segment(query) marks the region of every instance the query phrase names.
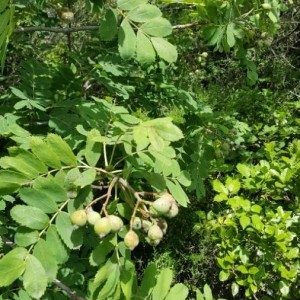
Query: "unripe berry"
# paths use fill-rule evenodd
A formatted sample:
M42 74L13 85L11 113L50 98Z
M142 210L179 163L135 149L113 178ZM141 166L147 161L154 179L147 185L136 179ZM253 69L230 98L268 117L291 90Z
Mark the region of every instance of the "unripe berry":
M166 214L170 210L172 202L174 201L173 197L168 193L164 193L163 195L152 203L152 207L160 214Z
M149 232L148 231L152 224L150 221L146 220L142 220L142 227L145 232Z
M128 231L124 238L124 242L126 246L127 247L131 250L133 250L139 243L139 238L137 234L132 230Z
M153 240L148 237L145 238L145 239L149 244L153 246L157 246L161 241L161 239Z
M177 204L174 202L173 204L172 202L171 208L167 214L166 215L167 217L172 218L176 216L177 216L177 215L179 211Z
M94 225L96 222L97 221L101 218L100 214L97 212L92 210L88 212L87 215L87 220L90 225Z
M61 20L64 22L68 23L73 21L74 19L74 13L71 11L63 11L60 16Z
M132 224L132 228L136 230L138 230L142 228L142 222L140 218L139 217L135 217Z
M159 218L161 219L157 219L156 222L156 224L159 226L163 233L164 234L166 234L168 226L168 225L165 219Z
M70 217L71 221L74 225L80 226L84 226L86 224L87 220L87 215L85 211L86 210L78 210L74 212L73 212Z
M109 218L111 225L111 229L113 232L117 232L122 230L123 228L123 224L124 226L122 219L120 217L113 215L111 215L107 218Z
M263 9L267 10L271 10L272 7L270 3L263 3L262 5Z
M102 218L97 221L96 222L94 226L94 230L100 237L101 238L105 236L109 233L111 232L112 226L111 228L111 223L109 219L110 218L105 217L103 218Z
M155 224L153 225L149 228L148 235L148 237L152 240L161 240L163 236L163 233L161 229L158 225Z

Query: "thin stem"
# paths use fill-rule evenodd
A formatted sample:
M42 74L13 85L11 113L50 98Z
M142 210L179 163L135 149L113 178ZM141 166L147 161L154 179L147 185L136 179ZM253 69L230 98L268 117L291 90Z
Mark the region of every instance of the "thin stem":
M51 282L66 292L72 299L77 300L85 300L85 299L76 294L76 292L72 290L67 286L63 283L57 279L55 279Z
M119 177L114 177L110 184L106 195L106 199L104 203L103 204L100 214L104 213L106 217L107 215L108 217L108 214L106 210L106 207L108 203L111 196L111 193L112 189L115 185L119 179Z
M105 167L109 166L108 165L107 155L106 148L106 144L107 143L103 142L103 149L104 159Z
M106 197L107 197L107 193L103 195L97 198L96 198L87 205L85 209L87 212L87 209L96 203L100 200Z
M99 30L99 26L95 25L92 26L88 26L74 27L68 28L70 27L61 28L63 27L51 27L37 26L23 27L19 27L14 30L14 33L29 32L37 32L35 31L46 32L65 33L77 32L82 31L94 31Z

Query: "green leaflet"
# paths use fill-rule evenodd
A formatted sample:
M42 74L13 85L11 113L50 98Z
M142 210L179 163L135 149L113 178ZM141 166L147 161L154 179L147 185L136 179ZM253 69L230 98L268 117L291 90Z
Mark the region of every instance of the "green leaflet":
M227 42L229 46L229 47L233 47L234 46L236 42L234 34L234 30L235 24L231 22L227 25L226 34L227 38Z
M161 138L161 136L157 134L157 132L154 127L149 127L147 128L147 132L149 139L150 143L154 150L159 152L160 151L163 149L165 144L163 138Z
M176 47L164 39L159 37L152 37L151 40L154 48L158 56L168 62L171 63L175 62L177 59L178 54L177 53Z
M25 270L25 259L28 254L27 250L24 248L19 247L12 250L5 255L0 261L0 287L8 286L21 276Z
M100 21L99 32L100 30L100 36L102 40L107 41L111 41L116 35L118 31L117 17L116 10L112 9L108 9L106 13L105 18Z
M152 292L152 299L158 300L162 300L165 299L166 295L167 295L170 288L173 276L173 273L171 269L163 269L157 277L156 284Z
M74 182L75 185L80 187L83 188L83 187L91 184L95 181L96 177L96 170L95 168L91 168L81 173L79 178L77 178Z
M173 286L168 294L165 299L166 300L172 300L174 299L179 300L183 300L187 298L189 291L187 287L183 284L182 283L178 283Z
M47 276L45 270L42 265L40 261L34 256L30 254L29 254L26 259L26 266L25 271L23 277L23 284L25 289L31 297L35 299L39 299L44 293L46 289L47 285Z
M140 26L140 30L141 30L147 34L148 34L155 37L164 37L170 35L172 32L172 26L170 22L166 19L161 17L159 17L152 19L145 23Z
M147 65L151 64L155 61L156 55L155 51L149 38L140 30L138 30L137 35L137 44L136 53L138 62L140 62L143 66L143 64Z
M45 142L45 141L38 137L31 137L30 140L30 146L32 151L38 158L40 160L46 164L47 165L53 168L60 168L61 166L59 155L53 151L52 147Z
M103 264L107 258L107 256L115 247L114 243L110 235L109 235L102 239L101 241L97 247L93 249L89 258L89 261L92 266L97 266Z
M142 4L145 4L149 1L147 0L118 0L117 3L119 9L127 10L131 10L138 6Z
M47 198L50 198L54 200L58 203L59 203L63 202L67 200L67 192L63 186L62 187L63 182L59 182L59 178L54 178L51 176L49 176L45 178L43 177L39 177L34 180L33 185L33 189L38 190L38 191L47 195Z
M69 257L67 249L63 243L57 232L56 226L51 224L47 231L46 236L46 241L49 248L49 250L54 256L58 264L62 264L66 262L67 261Z
M60 136L53 134L48 134L48 135L46 139L47 144L51 147L54 153L59 157L60 161L69 166L75 166L77 165L77 161L76 157L70 147Z
M9 2L8 0L2 0L2 2L0 4L0 13L2 13L7 6L8 6ZM1 33L1 29L0 31Z
M108 297L113 295L116 289L118 283L120 279L120 269L118 263L114 263L112 266L111 271L109 274L107 279L103 287L100 291L97 297L97 300L107 299Z
M242 215L239 220L242 227L244 229L249 225L251 224L251 221L249 217L245 215Z
M27 182L29 182L29 177L28 177L24 174L19 173L15 171L7 170L0 170L0 195L6 195L14 192L23 184Z
M189 199L184 191L178 182L179 181L175 181L175 184L174 182L167 179L166 183L169 190L172 195L177 202L184 207L186 207L189 202L190 202Z
M136 35L134 31L127 18L125 18L122 22L120 28L119 27L118 41L118 45L120 56L124 59L129 59L134 57L136 50Z
M134 140L137 145L137 151L143 150L144 149L148 146L150 142L146 134L145 133L145 129L142 125L134 127L133 132L133 136Z
M25 247L26 247L37 242L39 238L39 233L37 230L33 230L26 227L21 226L19 227L18 227L16 232L15 235L15 242L18 246Z
M33 255L40 261L42 265L45 270L48 280L48 282L51 282L56 278L58 269L58 264L56 260L55 256L52 250L52 248L56 246L54 245L50 245L50 243L45 241L44 239L40 239L35 246L33 250ZM44 254L47 253L47 255Z
M36 189L30 188L21 188L19 192L20 198L28 205L39 208L40 209L44 212L47 213L54 213L58 210L58 206L56 202L56 195L50 194L52 193L47 193L47 190L41 191Z
M47 172L47 170L46 166L30 153L25 151L22 151L18 154L14 153L19 151L21 149L17 149L17 150L10 153L11 154L10 158L9 156L2 157L0 160L0 166L3 168L8 169L13 169L21 173L26 175L28 178L32 179L36 177L41 173Z
M57 230L57 231L65 244L68 248L73 249L81 245L83 240L83 232L81 228L77 229L76 230L71 222L69 213L64 212L60 212L56 218L56 222L55 222Z
M137 296L141 298L142 299L148 299L154 287L155 287L156 281L157 270L155 265L154 263L150 263L147 267L144 272L144 275L142 280L141 285L138 291Z
M98 142L97 139L101 139L101 135L99 131L95 129L93 129L87 133L86 146L84 152L84 153L86 160L90 166L95 167L101 155L102 151L102 143Z
M39 208L23 205L16 205L11 209L10 213L12 218L18 223L29 228L34 229L40 230L45 228L48 224L49 223L49 219L47 215L41 210Z
M143 23L149 21L150 21L156 18L161 17L162 13L159 8L153 5L149 4L142 4L140 5L129 11L129 12L127 15L127 17L131 20L135 22Z
M136 278L135 266L131 261L127 260L125 260L124 266L121 267L120 279L121 283L121 289L125 298L125 300L130 300L132 299L132 295L133 285Z
M207 284L205 284L203 289L205 298L207 300L213 300L213 297L211 289L209 285Z

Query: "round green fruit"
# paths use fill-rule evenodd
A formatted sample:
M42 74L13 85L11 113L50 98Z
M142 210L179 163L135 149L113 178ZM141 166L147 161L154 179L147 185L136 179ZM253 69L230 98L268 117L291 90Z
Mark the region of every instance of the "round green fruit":
M166 193L152 203L152 206L158 213L163 215L164 214L168 213L171 207L171 205L174 200L172 196L170 194Z
M136 230L138 230L142 228L142 221L139 217L135 217L132 224L132 228Z
M80 226L84 226L86 224L87 220L87 215L85 211L86 210L78 210L74 212L73 212L70 217L71 221L74 225Z
M65 11L61 12L61 13L60 17L62 21L68 23L68 22L72 22L74 19L74 13L71 11Z
M101 238L105 236L109 233L110 233L112 229L110 219L107 217L106 217L99 219L94 225L94 230L100 237Z
M153 223L147 220L142 220L142 227L145 232L149 232L148 231L152 224Z
M145 238L146 242L147 242L152 246L157 246L161 241L161 239L153 240L148 237Z
M101 217L99 213L95 211L92 210L88 212L87 215L87 220L90 225L95 225L96 221L98 221Z
M159 226L163 233L164 234L166 234L168 226L167 221L164 219L161 218L156 220L156 224Z
M167 214L166 215L167 217L172 218L178 215L179 210L177 205L174 201L174 203L172 203L171 208Z
M158 225L155 224L151 226L148 231L148 237L152 240L161 240L163 237L163 231L161 229Z
M131 230L129 231L128 231L124 238L124 242L126 246L127 247L131 250L132 250L138 246L139 242L139 238L137 234L132 230Z
M111 231L116 232L118 232L122 230L123 228L123 224L124 226L122 219L120 217L113 215L109 215L111 216L108 216L109 221L110 219L111 227Z

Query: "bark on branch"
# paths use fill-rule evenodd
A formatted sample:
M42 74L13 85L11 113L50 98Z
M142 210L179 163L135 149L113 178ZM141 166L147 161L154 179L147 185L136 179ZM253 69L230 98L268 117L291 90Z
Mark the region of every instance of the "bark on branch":
M43 31L47 32L64 33L76 32L83 31L94 31L99 30L99 26L93 25L89 26L73 27L70 28L68 27L46 27L42 26L30 27L19 27L14 30L14 33L27 32L34 32L38 31L42 32Z
M17 27L14 31L14 33L36 32L38 31L41 32L45 32L64 33L68 33L84 31L95 31L99 30L99 26L95 25L90 25L90 26L70 27L49 27L39 26L21 27ZM193 27L198 26L204 24L199 22L194 23L180 24L172 26L173 29L184 29Z

